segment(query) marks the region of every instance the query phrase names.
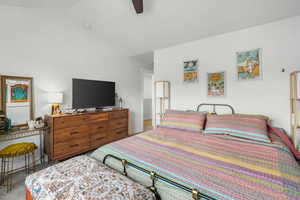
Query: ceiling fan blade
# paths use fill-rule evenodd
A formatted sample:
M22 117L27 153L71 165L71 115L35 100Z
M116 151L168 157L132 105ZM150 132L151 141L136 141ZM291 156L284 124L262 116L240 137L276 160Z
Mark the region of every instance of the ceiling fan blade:
M132 0L133 4L137 14L139 14L143 13L143 0Z

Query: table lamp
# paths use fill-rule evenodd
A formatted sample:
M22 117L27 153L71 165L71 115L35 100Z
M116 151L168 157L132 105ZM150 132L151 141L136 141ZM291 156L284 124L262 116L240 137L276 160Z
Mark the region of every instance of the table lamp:
M51 104L52 104L51 110L51 114L54 115L62 114L61 113L60 104L64 103L63 102L63 93L61 92L52 92L54 93L49 93L48 96L48 103Z

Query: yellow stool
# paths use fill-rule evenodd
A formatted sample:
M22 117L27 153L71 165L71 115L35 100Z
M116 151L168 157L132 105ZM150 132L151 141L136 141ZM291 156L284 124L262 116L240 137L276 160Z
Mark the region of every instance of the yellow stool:
M24 155L25 159L25 169L27 173L28 174L30 170L30 154L32 154L32 166L34 169L35 163L35 156L34 154L37 147L34 143L19 143L17 144L13 144L8 146L1 150L0 151L0 158L2 159L1 166L0 185L6 185L7 187L7 192L9 192L12 188L12 175L14 171L13 166L14 158Z

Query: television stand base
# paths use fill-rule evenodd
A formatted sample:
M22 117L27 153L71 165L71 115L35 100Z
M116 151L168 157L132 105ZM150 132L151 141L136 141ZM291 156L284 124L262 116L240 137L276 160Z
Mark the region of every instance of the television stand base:
M115 108L111 107L102 107L104 108L100 108L99 110L104 111L111 111Z
M76 112L78 113L82 113L86 112L86 109L77 109Z

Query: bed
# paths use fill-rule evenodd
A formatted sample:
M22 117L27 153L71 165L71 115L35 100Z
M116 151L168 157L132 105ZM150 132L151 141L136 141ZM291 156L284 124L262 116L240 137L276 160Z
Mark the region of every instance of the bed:
M190 192L179 187L175 187L171 182L178 183L188 188L194 188L207 199L254 199L252 200L262 199L266 200L270 199L300 199L300 168L292 153L279 136L278 133L282 133L281 129L269 127L269 133L272 143L266 143L246 142L238 138L230 137L223 135L208 135L191 133L174 129L160 128L133 136L97 149L91 156L117 170L125 172L125 174L134 180L145 185L153 185L148 173L143 172L143 170L137 170L135 166L152 171L170 181L164 181L164 179L157 179L155 182L156 189L162 200L171 200L194 199ZM125 166L124 161L133 164ZM233 107L231 112L234 113Z
M169 129L159 128L153 131L150 131L107 145L95 151L91 156L101 161L109 154L125 159L137 165L155 172L177 182L198 189L200 192L217 199L300 199L300 168L290 151L275 134L271 134L273 144L258 144L242 142L235 139L221 136L214 136L198 135ZM162 199L192 199L190 194L160 181L156 186ZM137 181L149 186L150 184L148 175L137 171L128 167L127 172L128 176ZM121 170L123 169L121 164L118 160L108 158L106 163L116 169Z

